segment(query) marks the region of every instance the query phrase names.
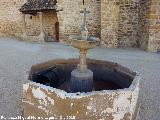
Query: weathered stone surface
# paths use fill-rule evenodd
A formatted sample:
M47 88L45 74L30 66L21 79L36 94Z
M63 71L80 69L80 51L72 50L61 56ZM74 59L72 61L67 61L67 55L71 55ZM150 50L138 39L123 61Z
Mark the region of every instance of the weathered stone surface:
M67 93L63 91L44 86L36 83L32 83L25 84L23 87L23 91L24 97L23 101L24 109L24 115L25 117L29 116L42 117L54 117L60 119L60 117L66 118L68 116L72 116L76 118L74 119L80 120L84 119L91 120L103 119L112 120L131 120L136 106L138 95L139 90L138 86L133 86L130 88L126 90L122 90L112 91L109 92L105 91L89 93L83 93L79 94Z
M2 0L0 6L0 33L5 36L11 36L20 37L21 39L23 32L22 34L23 26L23 20L21 12L19 10L22 5L27 1L25 0L11 0L13 1L7 0ZM43 19L44 31L50 36L55 39L55 33L56 35L55 27L55 23L56 23L58 19L56 13L50 12L47 12L43 13ZM26 18L26 29L27 34L32 36L34 35L38 35L40 32L40 23L39 16L37 15L27 15Z
M81 34L82 25L83 21L83 14L79 12L85 9L84 8L82 0L57 0L57 5L61 6L63 7L63 11L59 12L58 13L59 20L60 24L60 36L61 40L66 41L68 41L68 36L71 34ZM100 38L101 25L100 24L100 1L94 0L87 0L89 1L85 1L86 7L87 5L87 11L88 9L91 13L88 16L87 22L87 26L90 35L93 35Z
M148 50L152 52L155 52L160 50L160 11L159 13L160 9L160 1L158 0L152 0L149 2L151 6L150 5L149 12L148 22L149 24L149 39L148 46Z
M85 5L90 12L91 12L88 19L88 24L87 26L89 30L89 34L101 39L101 45L109 47L136 47L144 49L148 49L150 51L156 51L160 49L159 40L156 36L160 34L158 31L160 30L160 4L158 0L99 0L89 0L85 1ZM59 24L59 35L60 41L68 43L68 36L71 34L80 34L82 22L83 14L79 14L84 8L82 0L57 0L57 5L64 10L57 12L57 15L52 13L45 13L43 17L44 17L44 28L46 32L54 38L56 33L55 28L55 24L58 20ZM0 9L0 35L22 37L22 16L18 9L27 1L25 0L1 0ZM32 35L39 34L40 30L40 24L38 16L34 16L28 15L27 18L27 32Z
M102 120L100 119L109 120L132 120L133 117L135 117L135 110L139 93L139 81L140 77L128 69L121 66L116 66L125 73L122 74L132 73L134 77L132 82L129 87L123 89L109 90L95 91L84 93L83 92L79 93L68 93L62 90L54 88L37 83L31 82L23 85L23 95L24 115L25 117L29 116L42 117L54 117L58 119L62 116L64 119L68 116L73 116L77 120ZM31 72L31 74L38 71L43 68L49 67L50 65L54 65L55 63L60 64L64 67L63 65L68 65L77 63L77 60L73 59L68 60L64 60L60 59L62 60L55 60L33 66ZM96 64L107 66L111 68L118 64L116 64L109 62L105 61L89 60L89 62L95 65ZM32 74L29 78L31 79ZM119 78L119 82L122 83L120 80Z
M101 3L101 43L102 45L106 45L108 47L116 47L114 48L118 47L117 30L118 32L118 21L119 9L119 5L116 4L116 1L106 0L102 0Z

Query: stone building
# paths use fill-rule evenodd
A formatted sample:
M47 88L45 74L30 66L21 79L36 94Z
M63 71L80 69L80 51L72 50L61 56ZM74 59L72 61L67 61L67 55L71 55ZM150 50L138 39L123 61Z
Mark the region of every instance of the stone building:
M29 0L19 9L22 14L23 18L23 39L27 40L28 39L40 41L52 41L60 39L59 38L58 31L58 20L56 10L55 8L56 2L55 0ZM30 24L27 24L28 23Z
M159 51L160 49L160 0L85 0L85 7L91 12L88 17L88 24L89 34L101 38L101 45L103 46L115 48L120 47L133 47L140 48L154 52ZM21 38L25 40L48 41L52 41L67 42L69 34L80 34L81 27L82 23L83 14L79 12L84 9L83 0L1 0L0 5L0 36L13 36Z

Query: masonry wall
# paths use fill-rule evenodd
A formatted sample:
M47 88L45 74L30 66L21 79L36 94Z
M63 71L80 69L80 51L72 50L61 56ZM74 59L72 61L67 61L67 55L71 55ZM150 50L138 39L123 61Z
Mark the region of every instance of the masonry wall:
M81 13L79 12L84 10L84 8L82 0L57 0L58 4L58 5L63 7L63 11L59 12L58 13L59 20L60 24L60 36L61 40L66 41L68 41L68 36L72 34L80 34L83 22L83 13ZM87 11L88 9L91 13L87 15L87 27L89 31L89 34L100 38L101 25L100 12L100 1L98 0L87 0L89 1L85 1L86 7L87 5Z
M21 18L22 20L21 14L18 9L20 8L23 3L25 3L25 0L1 0L0 3L0 34L6 36L14 36L18 37L21 36L22 32L22 22Z
M113 0L101 0L101 44L108 47L114 47L114 48L118 47L118 40L117 36L118 28L118 22L119 10L119 6L117 1Z
M149 35L148 22L147 18L149 10L148 11L149 7L149 1L147 0L139 0L138 9L138 29L137 38L138 46L141 48L146 50L148 46Z
M22 19L23 21L22 14L19 10L22 5L27 1L25 0L1 0L0 3L0 35L3 36L12 36L21 38L23 33L22 32L23 26ZM43 19L44 31L50 36L55 39L55 33L56 35L55 27L55 23L56 23L58 19L56 13L54 12L47 12L43 13ZM40 32L40 23L39 16L37 15L28 15L27 13L26 18L26 24L27 30L26 31L28 35L38 35Z
M102 27L101 34L102 44L104 44L109 47L136 47L145 49L147 48L147 44L148 36L147 34L148 32L146 28L147 26L146 22L147 8L148 2L145 2L148 0L101 0L101 29Z
M118 46L121 47L139 47L138 44L139 41L137 40L138 24L138 7L139 1L135 0L128 0L122 1L123 0L119 1L119 10L118 27L118 36L117 34L118 38Z
M143 3L138 0L91 0L87 0L89 1L85 1L88 8L91 12L88 22L89 34L101 38L101 45L114 48L121 47L141 47L142 42L143 43L142 39L139 39L138 36L139 31L141 31L140 37L142 37L141 34L146 32L142 31L143 26L138 26L145 21L139 22L143 18L144 12L140 5L142 4L145 8L146 7ZM62 6L63 7L63 11L59 13L58 13L60 18L62 18L60 22L61 23L61 34L61 38L66 40L68 39L68 35L73 34L80 34L82 19L83 16L78 12L83 9L82 2L83 1L75 1L71 0L71 1L58 0L58 5ZM141 48L145 48L147 44L146 44ZM140 10L143 13L139 14ZM144 40L146 40L145 38L144 36Z
M149 28L149 37L148 50L153 52L160 51L160 1L158 0L150 0L149 5L150 3L149 8L148 20Z
M91 13L88 16L88 26L89 34L97 37L101 39L101 45L114 48L121 47L135 47L144 49L148 49L150 51L156 51L160 49L159 35L160 27L160 1L158 0L85 0L85 4L87 8ZM80 34L82 24L83 20L83 14L79 12L85 7L82 4L82 0L57 0L57 5L63 8L63 11L57 12L57 15L50 13L43 15L44 19L44 25L45 31L49 34L54 36L56 32L54 26L55 22L59 21L59 37L61 42L65 42L68 41L68 36L72 34ZM21 37L22 33L22 16L18 9L27 1L25 0L1 0L0 9L0 35L12 36ZM27 18L27 30L28 34L39 34L39 21L38 16L32 16L31 20L29 15Z

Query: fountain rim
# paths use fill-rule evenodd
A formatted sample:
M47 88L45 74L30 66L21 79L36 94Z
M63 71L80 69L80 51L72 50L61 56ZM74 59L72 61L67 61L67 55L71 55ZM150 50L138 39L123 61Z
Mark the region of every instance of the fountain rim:
M79 98L77 99L81 98L93 96L98 94L103 95L117 93L130 92L135 91L137 87L135 86L139 86L140 75L136 75L132 83L129 88L120 89L114 90L105 90L99 91L85 92L69 93L66 92L66 91L59 89L48 86L46 86L42 84L34 82L31 82L24 84L27 85L31 84L36 86L38 85L40 88L44 89L47 89L51 91L51 92L55 92L59 97L64 98L64 97L67 98Z
M135 71L131 71L135 73L135 75L131 84L128 88L113 90L104 90L98 91L84 92L68 93L66 91L59 89L48 86L43 85L43 84L38 83L31 81L33 82L26 83L26 85L27 85L31 84L40 86L40 88L47 89L51 91L51 92L55 92L56 94L62 98L64 97L69 98L80 98L92 96L99 94L103 95L107 94L120 93L127 92L131 92L136 90L137 86L139 86L139 84L141 77L139 76L141 76L139 72ZM62 59L65 60L78 60L76 59ZM56 61L61 60L59 59L53 59ZM90 59L88 60L92 60L94 59ZM101 60L99 61L103 61L105 60ZM50 62L50 61L46 61L49 62ZM52 61L54 60L50 60ZM109 60L108 62L110 62Z
M91 43L95 42L93 43L100 42L100 39L96 37L92 36L88 36L87 40L82 39L82 36L80 35L69 35L69 40L72 41L77 41L81 42L79 41L83 42L81 41L88 42L93 42ZM79 37L79 38L78 39L78 37ZM91 39L92 39L92 40L91 41Z

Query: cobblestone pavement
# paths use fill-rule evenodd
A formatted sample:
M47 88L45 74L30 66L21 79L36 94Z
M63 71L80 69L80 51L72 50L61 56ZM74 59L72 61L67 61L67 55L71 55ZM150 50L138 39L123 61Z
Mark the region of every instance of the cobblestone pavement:
M22 95L22 83L30 82L26 78L29 72L31 65L53 59L60 58L78 58L78 51L72 47L58 43L45 43L41 44L37 43L22 42L8 38L0 38L0 115L7 116L17 116L22 114L22 101L21 103ZM141 73L142 77L140 88L141 88L140 96L140 100L142 105L140 111L140 116L139 120L160 120L160 53L151 53L136 49L117 49L95 48L97 49L90 50L88 56L89 58L105 60L113 61L121 64L133 70L137 71Z

